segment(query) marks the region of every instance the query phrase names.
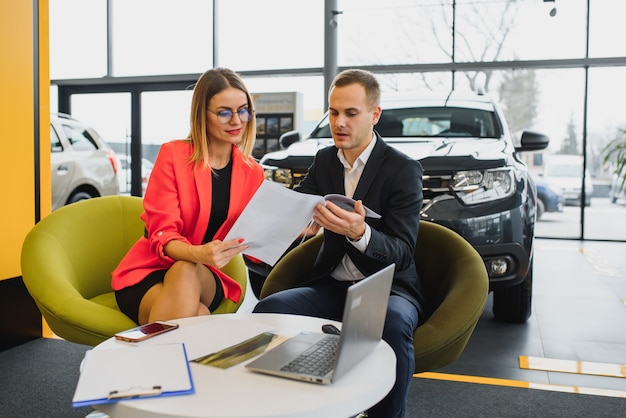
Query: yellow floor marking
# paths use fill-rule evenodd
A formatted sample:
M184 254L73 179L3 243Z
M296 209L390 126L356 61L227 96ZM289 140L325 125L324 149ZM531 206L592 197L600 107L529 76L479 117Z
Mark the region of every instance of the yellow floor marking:
M458 382L473 383L501 386L525 388L530 388L530 383L528 382L505 379L462 375L431 372L423 372L425 373L414 374L414 377L419 378L423 378L437 380L454 381Z
M521 381L505 379L491 378L450 374L437 373L433 372L426 372L413 375L416 378L451 381L499 386L525 388L540 390L601 396L621 398L626 398L626 391L582 387L576 386L559 385L545 384Z
M617 266L609 265L606 259L604 259L601 255L594 251L588 251L583 253L586 259L591 265L594 269L593 274L598 275L610 277L622 277L622 276Z
M622 364L618 364L604 363L581 361L563 360L537 357L519 356L519 364L521 369L539 370L568 373L587 375L604 376L622 378L626 378L626 365Z

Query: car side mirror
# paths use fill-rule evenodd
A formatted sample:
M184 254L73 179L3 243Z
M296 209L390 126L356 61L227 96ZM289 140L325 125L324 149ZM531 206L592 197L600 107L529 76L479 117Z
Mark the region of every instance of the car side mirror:
M296 142L300 141L300 134L299 132L294 130L295 131L290 131L286 132L279 137L279 142L281 147L285 149L289 147L292 144Z
M534 151L546 149L549 144L549 137L543 134L531 131L523 131L521 138L521 146L516 148L516 152L527 151Z

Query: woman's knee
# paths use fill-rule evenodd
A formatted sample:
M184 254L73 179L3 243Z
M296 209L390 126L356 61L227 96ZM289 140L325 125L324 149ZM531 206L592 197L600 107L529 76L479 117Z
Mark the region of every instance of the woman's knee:
M164 282L167 287L183 287L187 289L194 287L198 287L200 290L200 282L197 268L195 263L184 261L176 261L168 270L165 276Z

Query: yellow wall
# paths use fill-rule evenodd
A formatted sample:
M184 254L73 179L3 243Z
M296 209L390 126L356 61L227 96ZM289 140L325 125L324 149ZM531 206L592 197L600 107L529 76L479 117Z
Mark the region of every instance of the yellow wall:
M41 168L41 217L50 212L49 113L48 0L39 0L38 5L38 26L35 20L36 14L31 1L0 0L0 96L0 163L2 178L0 213L0 229L2 236L0 247L0 280L21 276L19 263L22 241L34 224L37 216L35 212L35 118L40 120ZM39 105L36 109L35 84L37 72L34 67L36 46L34 36L37 25L39 34Z

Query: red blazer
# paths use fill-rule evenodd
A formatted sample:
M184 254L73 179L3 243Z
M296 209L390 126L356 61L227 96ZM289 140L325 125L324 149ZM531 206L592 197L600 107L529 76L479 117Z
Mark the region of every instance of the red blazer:
M138 283L150 273L156 270L169 268L175 261L164 254L164 246L171 240L175 239L195 245L201 244L208 225L212 199L212 174L210 170L189 163L189 157L192 152L192 143L182 140L176 140L162 145L155 163L143 201L144 211L140 217L146 223L147 237L141 237L129 251L112 274L112 289L118 290ZM244 163L244 156L237 147L233 145L232 158L232 173L230 201L227 219L217 232L214 239L223 239L264 179L263 170L259 164L250 159L251 165ZM240 300L242 292L239 284L216 268L209 267L222 282L225 298L236 302Z

